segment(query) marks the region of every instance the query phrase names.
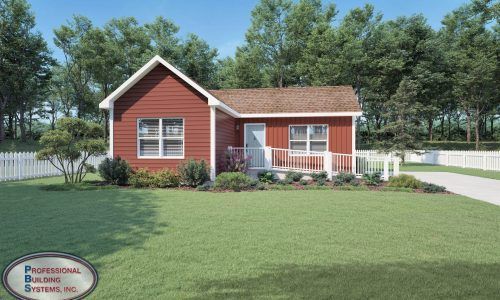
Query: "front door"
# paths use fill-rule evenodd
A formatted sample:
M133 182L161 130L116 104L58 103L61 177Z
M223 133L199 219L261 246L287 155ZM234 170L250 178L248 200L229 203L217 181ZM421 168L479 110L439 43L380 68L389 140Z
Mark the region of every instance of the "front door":
M246 155L251 158L250 162L250 166L253 167L260 168L264 167L264 156L265 138L265 124L247 123L245 126L245 131L244 142Z

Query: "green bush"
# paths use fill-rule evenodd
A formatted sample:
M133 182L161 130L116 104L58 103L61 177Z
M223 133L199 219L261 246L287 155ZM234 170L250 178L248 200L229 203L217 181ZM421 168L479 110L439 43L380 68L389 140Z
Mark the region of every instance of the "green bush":
M223 172L217 176L215 181L214 188L224 190L229 190L238 191L250 189L255 182L252 178L245 174L240 172Z
M209 168L204 160L201 160L198 162L193 159L191 159L179 165L177 169L180 177L180 184L195 187L201 185L210 179Z
M296 190L296 188L292 185L271 185L267 187L269 188L267 189L272 190L276 190L280 191L289 190Z
M155 179L153 175L146 169L141 168L132 173L129 178L129 183L132 187L139 188L155 187Z
M118 155L115 159L109 158L105 158L101 163L98 168L100 176L107 182L112 184L123 185L127 184L130 176L132 172L130 165L126 161L121 159Z
M195 188L199 191L209 191L213 189L213 183L208 181L203 184L196 187L198 188Z
M328 178L328 173L326 171L322 171L318 173L311 173L310 176L313 180L314 181L316 182L321 180L326 181Z
M299 182L302 178L303 177L303 173L293 171L289 171L286 173L285 180L296 182Z
M391 177L387 186L394 187L400 187L407 188L418 189L422 187L422 182L415 178L414 176L405 174L400 174L402 175Z
M427 193L441 193L446 191L446 189L444 186L440 186L432 183L423 182L422 187L423 191Z
M366 186L362 186L346 185L342 185L344 186L339 186L335 189L342 191L369 191L369 188Z
M270 171L264 171L258 173L258 178L261 183L272 183L276 181L275 174Z
M325 186L326 182L326 179L320 178L316 181L317 186Z
M366 185L373 186L378 186L382 183L381 174L377 172L378 173L373 173L369 174L367 173L362 176L364 177L362 177Z
M386 186L381 188L381 191L388 192L407 192L411 193L415 191L414 190L410 188L396 187L395 187Z
M298 182L302 185L305 186L309 184L309 182L307 180L303 179L302 179Z
M351 173L347 173L341 172L334 178L334 184L338 186L347 185L357 185L356 179L355 175Z
M166 188L177 187L180 185L179 175L173 171L169 169L164 169L152 174L154 183L154 187L162 188Z

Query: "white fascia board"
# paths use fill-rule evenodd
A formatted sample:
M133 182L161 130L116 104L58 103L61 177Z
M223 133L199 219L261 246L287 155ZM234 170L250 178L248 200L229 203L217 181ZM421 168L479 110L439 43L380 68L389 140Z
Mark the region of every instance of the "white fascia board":
M117 100L121 96L147 74L155 67L160 64L164 65L169 70L180 78L189 85L199 92L208 99L209 102L214 100L219 101L212 95L207 91L176 68L157 55L142 67L105 99L99 104L99 108L104 109L108 109L112 108L113 102Z
M209 98L208 104L212 107L213 106L222 111L235 118L240 118L240 116L241 114L236 111L228 106L226 104L212 96L213 97Z
M310 113L280 113L258 114L240 114L240 118L270 118L291 117L324 117L357 116L361 116L363 112L312 112Z

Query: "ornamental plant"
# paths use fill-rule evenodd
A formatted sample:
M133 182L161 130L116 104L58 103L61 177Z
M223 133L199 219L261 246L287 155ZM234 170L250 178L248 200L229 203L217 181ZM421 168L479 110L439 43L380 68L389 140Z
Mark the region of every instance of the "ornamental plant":
M220 167L225 172L239 172L246 173L248 170L249 165L250 167L250 162L252 158L251 156L246 156L242 153L238 153L226 150Z
M57 121L56 128L48 131L41 136L40 143L43 148L37 154L37 159L43 160L47 160L57 169L63 173L65 179L65 183L78 183L82 181L88 172L95 171L94 167L86 162L90 156L106 155L107 146L103 136L103 128L98 124L89 122L76 118L62 118Z

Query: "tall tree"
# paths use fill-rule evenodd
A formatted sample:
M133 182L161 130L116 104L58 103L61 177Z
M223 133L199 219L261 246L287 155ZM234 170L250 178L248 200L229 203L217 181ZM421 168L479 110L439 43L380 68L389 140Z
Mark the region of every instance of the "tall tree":
M218 54L217 49L212 48L203 40L196 35L192 34L189 34L187 40L182 44L180 68L184 71L185 74L203 86L209 88L216 87L215 77L217 68L215 60Z

